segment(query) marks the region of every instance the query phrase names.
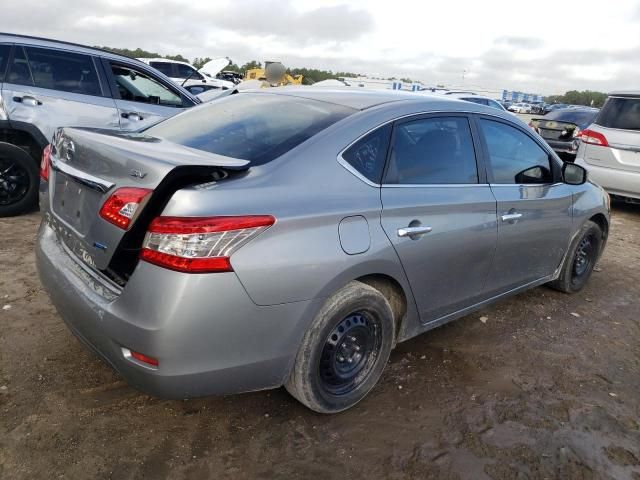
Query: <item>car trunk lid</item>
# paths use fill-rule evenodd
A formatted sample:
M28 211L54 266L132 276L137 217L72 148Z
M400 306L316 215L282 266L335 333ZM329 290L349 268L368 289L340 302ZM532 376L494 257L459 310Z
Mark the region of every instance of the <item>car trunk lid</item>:
M580 130L577 124L570 122L553 120L549 120L542 118L535 118L531 120L531 124L540 135L546 140L567 141L571 141Z
M584 160L589 164L609 168L640 173L640 131L612 129L603 127L595 124L588 129L603 135L606 139L608 146L604 146L589 144L585 145L585 151Z
M143 211L136 211L133 225L124 229L109 222L100 216L100 210L113 193L124 187L146 189L151 192L138 209L145 210L167 201L172 193L186 184L219 179L225 176L228 171L248 169L248 162L218 155L187 147L161 139L137 133L126 133L87 129L64 128L57 131L52 144L51 167L49 182L49 206L51 219L62 242L86 264L94 269L102 271L108 267L125 234L144 220Z

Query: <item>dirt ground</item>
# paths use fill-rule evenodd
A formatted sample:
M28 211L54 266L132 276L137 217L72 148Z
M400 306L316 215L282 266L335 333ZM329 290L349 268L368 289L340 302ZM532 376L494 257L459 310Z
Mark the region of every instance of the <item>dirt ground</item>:
M571 296L540 287L397 346L379 385L355 408L340 415L324 416L310 412L286 394L285 390L181 401L166 401L148 397L127 386L120 377L82 347L60 320L39 283L34 266L34 239L40 214L0 220L0 374L0 479L68 478L160 479L205 478L292 478L595 479L640 479L640 206L619 205L614 208L610 240L605 254L585 291Z

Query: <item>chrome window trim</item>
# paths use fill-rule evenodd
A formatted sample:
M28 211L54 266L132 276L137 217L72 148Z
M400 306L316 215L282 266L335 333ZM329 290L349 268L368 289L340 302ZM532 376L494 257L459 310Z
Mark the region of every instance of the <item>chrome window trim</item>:
M464 115L484 115L488 117L493 117L501 120L505 120L510 123L510 119L502 116L484 112L476 112L469 110L431 110L433 111L409 113L381 123L371 128L350 143L339 152L336 160L341 166L355 177L371 187L381 188L384 187L399 188L430 187L476 187L480 185L499 186L509 187L518 186L530 187L548 185L552 185L547 183L536 184L530 183L526 184L502 183L504 184L484 183L417 183L411 184L379 183L373 182L366 177L345 159L342 155L354 145L375 130L391 123L413 117L420 117L424 115L439 114L444 114L454 116L457 114ZM549 153L546 149L542 149Z

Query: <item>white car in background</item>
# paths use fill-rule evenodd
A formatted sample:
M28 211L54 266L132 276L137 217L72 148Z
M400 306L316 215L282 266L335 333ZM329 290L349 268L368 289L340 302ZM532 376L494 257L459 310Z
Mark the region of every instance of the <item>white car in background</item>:
M216 75L220 72L231 62L226 58L216 58L206 63L202 68L198 70L187 62L176 61L164 58L138 58L138 59L159 71L168 77L177 84L182 86L192 94L197 95L212 89L225 90L232 89L236 86L233 82L217 79Z
M508 111L515 113L528 113L528 114L532 112L532 107L530 104L524 103L516 103L514 104L513 104L508 107Z
M587 169L589 175L589 179L600 185L612 195L619 196L634 203L640 202L640 91L611 93L605 104L591 126L580 133L580 145L577 152L575 163Z
M454 98L474 103L491 107L504 112L506 110L500 103L495 100L488 97L483 96L475 94L463 93L450 93L452 94L447 94L449 98Z

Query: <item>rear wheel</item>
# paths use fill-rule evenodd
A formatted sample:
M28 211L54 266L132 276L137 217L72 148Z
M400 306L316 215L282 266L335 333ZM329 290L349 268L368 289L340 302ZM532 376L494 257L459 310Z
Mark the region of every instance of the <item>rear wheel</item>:
M20 148L10 144L0 144L0 217L6 217L20 214L35 208L37 204L39 177L38 166L32 157Z
M304 337L291 374L285 386L292 395L312 410L322 413L333 413L345 410L359 402L376 384L388 360L394 340L394 326L392 310L387 300L378 290L354 280L328 299Z
M583 226L580 233L576 237L562 267L559 278L549 284L553 288L568 293L578 292L585 286L591 275L599 256L603 240L603 233L600 227L595 223L591 221L587 221Z

